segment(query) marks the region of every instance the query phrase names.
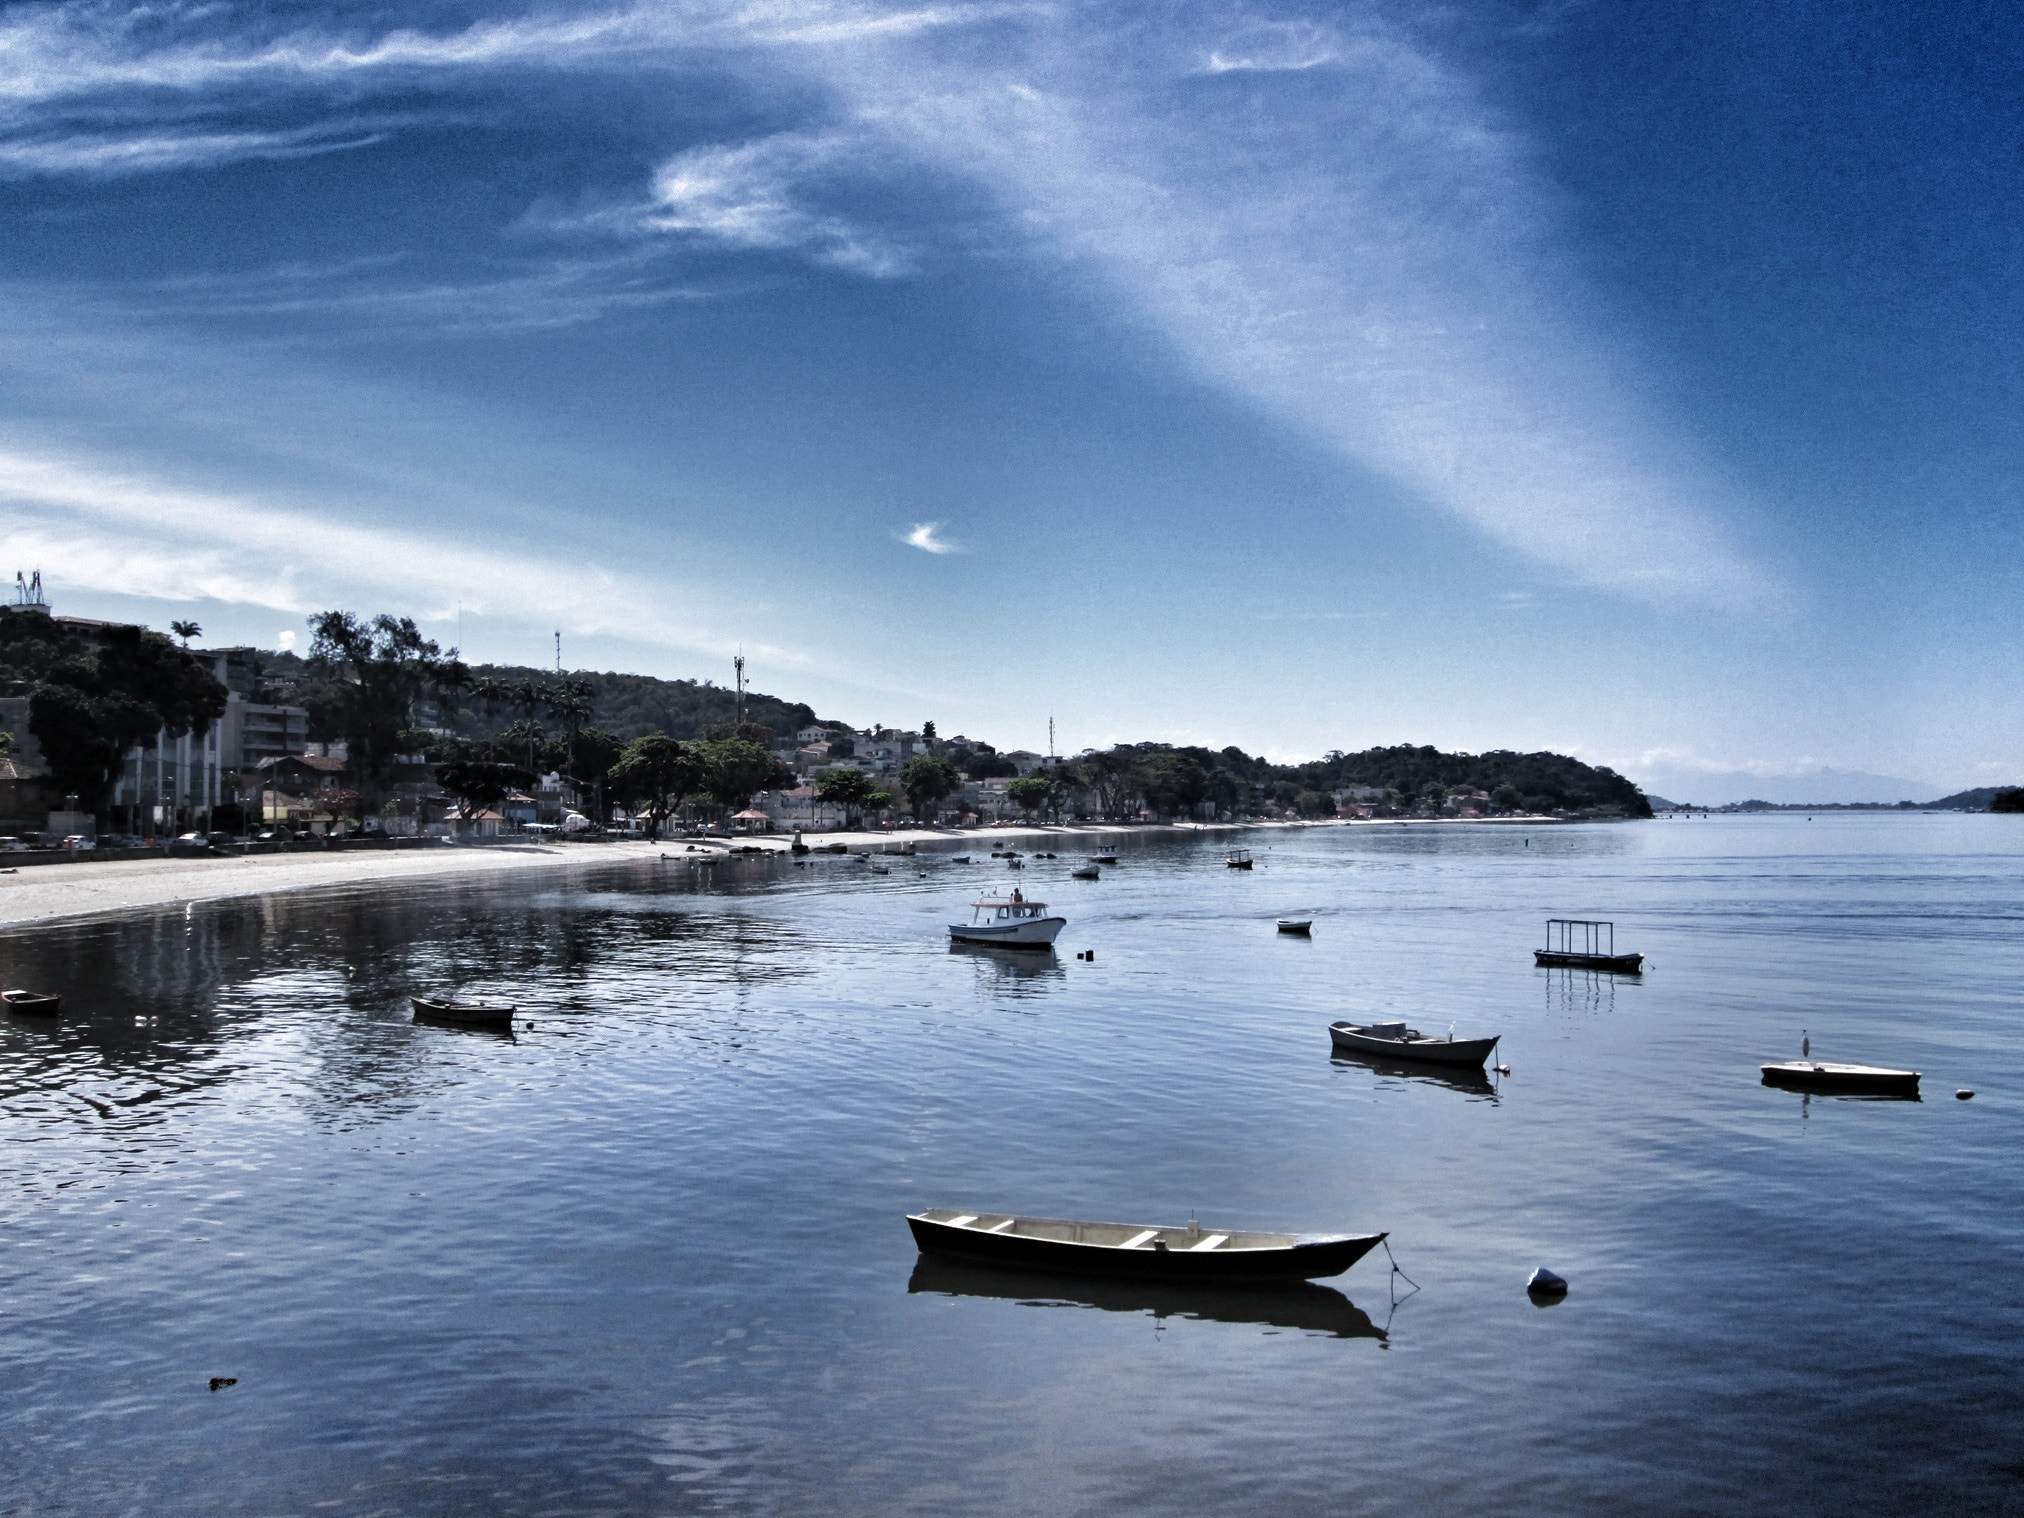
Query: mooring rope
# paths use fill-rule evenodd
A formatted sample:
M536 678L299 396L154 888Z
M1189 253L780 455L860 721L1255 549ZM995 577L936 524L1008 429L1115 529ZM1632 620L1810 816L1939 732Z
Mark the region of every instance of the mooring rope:
M1398 1264L1389 1247L1388 1240L1381 1240L1386 1250L1388 1259L1391 1263L1392 1273L1395 1278L1404 1278L1413 1289L1408 1296L1421 1289L1418 1283L1405 1273ZM1394 1306L1398 1300L1394 1281L1393 1287L1394 1299Z

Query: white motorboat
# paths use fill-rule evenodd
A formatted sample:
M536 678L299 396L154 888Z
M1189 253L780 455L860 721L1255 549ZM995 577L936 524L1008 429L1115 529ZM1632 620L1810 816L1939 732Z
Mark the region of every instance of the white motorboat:
M1358 1025L1344 1021L1330 1024L1331 1040L1336 1052L1480 1069L1500 1039L1496 1037L1481 1039L1429 1038L1399 1022Z
M987 897L973 902L973 921L968 924L949 924L950 939L959 942L1028 948L1049 948L1066 924L1065 918L1048 915L1046 903L1026 900L1016 888L1008 897Z

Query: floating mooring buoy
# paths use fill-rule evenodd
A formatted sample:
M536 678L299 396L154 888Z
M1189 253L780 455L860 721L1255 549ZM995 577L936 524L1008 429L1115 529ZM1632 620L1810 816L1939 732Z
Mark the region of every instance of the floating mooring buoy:
M1972 1099L1975 1095L1974 1090L1967 1088L1962 1088L1957 1090L1955 1094L1957 1099L1963 1101Z
M1556 1298L1565 1296L1569 1289L1567 1280L1543 1266L1534 1271L1527 1283L1527 1291L1531 1296Z

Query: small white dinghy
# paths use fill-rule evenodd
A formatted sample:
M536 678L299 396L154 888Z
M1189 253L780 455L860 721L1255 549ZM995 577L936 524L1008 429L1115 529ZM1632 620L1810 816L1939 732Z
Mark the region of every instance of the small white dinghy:
M1481 1039L1429 1038L1399 1022L1360 1025L1338 1021L1330 1025L1332 1044L1337 1052L1383 1058L1480 1069L1500 1039L1496 1037Z
M1046 903L1026 900L1021 891L1015 888L1009 897L979 899L973 903L973 920L967 924L949 924L948 931L951 941L1009 947L1042 949L1050 947L1067 923L1064 917L1048 915Z

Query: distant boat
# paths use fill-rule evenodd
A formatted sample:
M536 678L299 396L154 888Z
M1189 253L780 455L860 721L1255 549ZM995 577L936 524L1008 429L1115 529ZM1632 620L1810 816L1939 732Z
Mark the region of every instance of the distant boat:
M1195 1221L1183 1226L1152 1226L970 1213L935 1208L907 1218L920 1251L1018 1269L1086 1276L1131 1277L1218 1284L1279 1283L1339 1275L1383 1241L1387 1235L1305 1234L1207 1230Z
M981 899L973 902L973 918L970 924L949 924L948 932L952 941L1023 948L1049 948L1066 924L1065 918L1047 915L1046 903L1026 900L1016 888L1009 897Z
M1096 852L1088 857L1092 862L1100 866L1107 865L1116 865L1119 861L1117 852L1114 847L1104 847L1100 846Z
M1824 1063L1804 1060L1762 1065L1762 1083L1789 1089L1835 1093L1917 1095L1920 1078L1920 1072L1849 1064Z
M967 854L951 857L950 862L957 864L967 864L971 863L971 856Z
M493 1003L432 998L415 995L410 998L416 1018L472 1026L510 1029L517 1010L516 1004Z
M1071 878L1085 880L1096 880L1101 878L1101 870L1093 863L1076 868L1071 871Z
M1548 919L1548 947L1535 951L1535 966L1591 969L1613 973L1640 974L1643 957L1641 953L1616 954L1613 947L1613 922L1596 920Z
M1226 855L1226 866L1234 869L1253 870L1253 862L1250 851L1245 849L1232 849Z
M11 989L0 993L0 999L10 1010L22 1015L37 1016L54 1016L60 1014L61 994L40 993L24 989Z
M1429 1038L1399 1022L1358 1025L1345 1021L1330 1024L1331 1041L1336 1050L1360 1055L1480 1069L1500 1038L1477 1039Z
M1277 929L1279 933L1301 936L1311 935L1312 919L1277 919Z

